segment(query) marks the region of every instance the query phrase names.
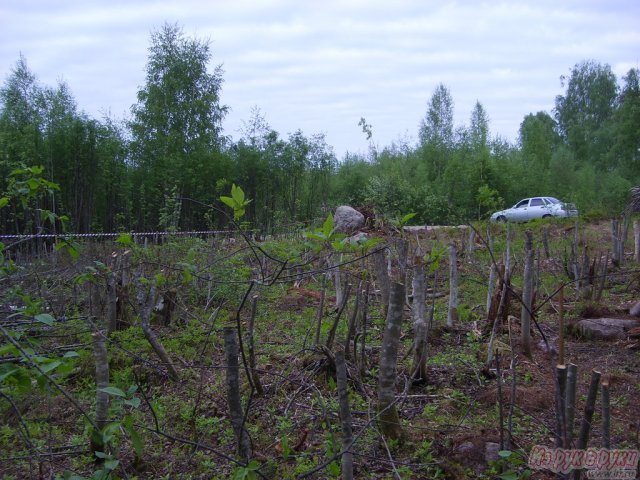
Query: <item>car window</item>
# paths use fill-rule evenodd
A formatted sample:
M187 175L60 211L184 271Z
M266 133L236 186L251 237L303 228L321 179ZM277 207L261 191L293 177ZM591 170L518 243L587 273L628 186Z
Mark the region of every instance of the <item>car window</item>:
M549 203L554 204L560 203L561 202L557 199L553 197L546 197L546 199Z
M544 204L542 198L532 198L531 201L530 206L543 206Z
M529 200L530 199L526 199L519 202L514 208L523 208L528 206Z

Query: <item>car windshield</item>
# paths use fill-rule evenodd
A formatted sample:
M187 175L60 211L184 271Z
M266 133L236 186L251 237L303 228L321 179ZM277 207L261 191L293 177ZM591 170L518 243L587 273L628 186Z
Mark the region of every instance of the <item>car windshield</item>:
M527 200L524 200L515 205L514 209L515 208L523 208L528 206L529 200L530 199L525 199Z
M562 203L559 200L553 197L545 197L545 199L550 203L555 204Z

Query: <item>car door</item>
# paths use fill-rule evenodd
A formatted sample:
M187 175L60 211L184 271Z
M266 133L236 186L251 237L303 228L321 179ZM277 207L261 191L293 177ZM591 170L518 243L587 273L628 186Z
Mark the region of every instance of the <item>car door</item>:
M530 199L529 206L528 206L524 220L529 220L537 218L541 218L546 215L550 214L549 210L543 198L539 197L535 197Z
M511 210L512 214L511 215L511 219L518 222L527 221L528 211L529 199L524 199L516 204Z

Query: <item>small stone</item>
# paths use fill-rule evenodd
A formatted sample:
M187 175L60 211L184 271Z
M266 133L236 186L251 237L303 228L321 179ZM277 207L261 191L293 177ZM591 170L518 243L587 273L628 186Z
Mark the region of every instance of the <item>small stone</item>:
M468 454L474 451L475 448L473 443L468 441L460 444L456 449L458 453L464 454Z
M487 442L485 445L485 459L487 463L497 461L500 459L499 453L500 449L500 444L493 442Z

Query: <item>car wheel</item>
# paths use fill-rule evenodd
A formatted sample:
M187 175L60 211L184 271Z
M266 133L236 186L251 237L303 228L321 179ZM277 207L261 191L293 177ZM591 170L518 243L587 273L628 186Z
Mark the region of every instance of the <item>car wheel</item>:
M553 216L549 214L546 214L542 216L543 219L547 218L551 218Z
M502 215L496 218L498 219L495 219L499 222L506 223L507 220L505 216Z

